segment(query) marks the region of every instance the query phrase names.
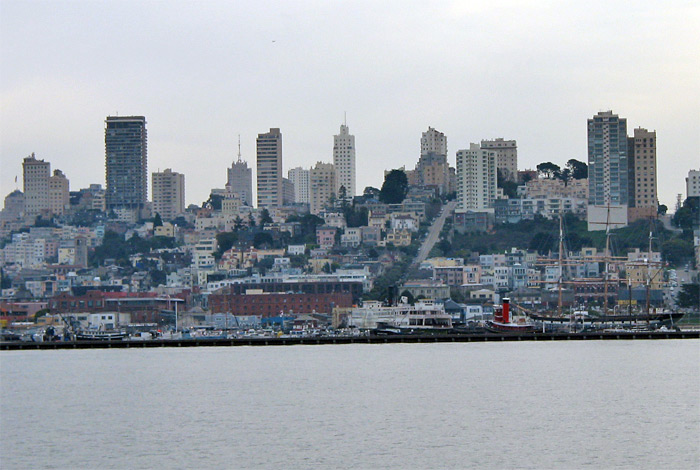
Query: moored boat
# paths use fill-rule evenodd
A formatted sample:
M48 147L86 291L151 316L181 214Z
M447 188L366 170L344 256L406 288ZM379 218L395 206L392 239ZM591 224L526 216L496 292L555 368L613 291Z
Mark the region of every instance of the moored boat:
M484 328L489 332L502 334L505 333L530 333L535 331L533 324L525 322L521 323L512 323L510 313L510 304L508 298L504 298L501 306L494 306L494 320L485 322Z
M86 330L80 330L75 333L75 339L78 341L117 341L124 340L128 336L126 331L120 330L94 330L88 329Z

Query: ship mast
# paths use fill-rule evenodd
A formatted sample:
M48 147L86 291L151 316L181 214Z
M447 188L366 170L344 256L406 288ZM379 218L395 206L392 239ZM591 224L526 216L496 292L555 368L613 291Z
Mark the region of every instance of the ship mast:
M650 301L651 279L652 281L651 271L652 243L653 237L652 228L653 218L650 218L650 225L648 241L647 265L646 288L646 302L645 311L646 315L649 315L650 305Z
M605 263L604 280L604 293L603 314L607 316L608 306L608 286L609 264L609 252L610 230L610 205L608 201L607 215L606 222L606 241L604 259Z
M559 268L558 291L558 311L557 309L558 316L562 316L562 306L563 302L562 295L563 269L563 232L562 219L562 215L560 212L559 221L559 253L558 262Z

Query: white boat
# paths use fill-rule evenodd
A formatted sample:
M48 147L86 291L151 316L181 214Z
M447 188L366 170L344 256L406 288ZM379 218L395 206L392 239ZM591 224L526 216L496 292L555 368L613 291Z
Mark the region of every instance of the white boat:
M382 306L380 302L366 302L363 307L352 310L349 320L349 326L364 329L381 329L391 332L402 333L412 331L442 331L451 330L453 326L451 315L445 313L443 304L435 304L432 300L422 300L412 305L405 303L394 306Z
M126 331L122 330L107 330L87 329L85 330L80 330L75 333L75 339L78 341L117 341L124 340L128 336Z

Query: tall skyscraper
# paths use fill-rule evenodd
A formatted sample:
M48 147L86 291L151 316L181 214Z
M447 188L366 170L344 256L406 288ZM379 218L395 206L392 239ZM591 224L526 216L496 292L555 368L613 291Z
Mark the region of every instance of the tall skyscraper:
M626 119L620 118L611 111L601 112L588 121L588 154L589 176L589 204L603 206L608 204L628 206L628 175Z
M43 160L36 159L35 154L34 153L23 159L23 179L25 214L31 216L38 215L41 211L49 209L49 191L50 163Z
M485 212L492 212L497 193L497 151L481 148L479 144L471 143L469 150L459 150L456 155L457 165L456 171L457 179L457 189L458 209L462 211Z
M450 182L449 167L447 160L447 140L444 134L429 126L428 131L422 133L421 142L421 154L415 169L414 179L416 178L418 184L437 187L442 195L449 191Z
M495 151L497 155L498 167L508 180L513 181L517 181L517 145L515 140L505 140L502 138L497 138L493 140L481 140L481 148Z
M589 206L587 215L589 231L623 227L627 225L629 196L628 181L628 158L627 123L625 118L621 118L611 111L599 112L599 113L587 121L588 147Z
M233 192L238 194L242 203L249 206L253 206L252 177L252 168L249 168L247 163L241 159L240 143L240 139L239 137L238 148L238 160L232 163L232 167L228 169L227 187L228 185Z
M345 123L340 126L340 133L334 136L333 157L333 163L338 173L338 187L344 187L346 196L351 198L356 195L356 164L355 141L355 136L350 134L348 126Z
M168 168L161 172L156 172L152 173L152 186L153 212L159 214L163 220L172 220L185 211L185 178L184 174L177 173Z
M147 199L147 140L146 121L144 116L107 116L105 123L106 192L106 207L108 211L114 209L129 209L136 214L146 207Z
M304 203L308 204L310 202L309 187L310 171L301 167L296 167L288 171L288 178L294 184L295 203Z
M258 135L256 143L257 183L257 193L258 207L262 208L279 206L283 205L282 166L282 136L279 128L271 128L269 132Z
M310 171L310 184L309 188L310 198L310 212L315 215L319 214L327 205L332 196L336 196L338 188L336 170L333 164L318 162Z
M636 128L632 137L628 137L628 158L629 200L628 223L643 218L655 217L658 211L657 184L656 157L656 132L641 128Z
M49 179L49 208L52 213L56 215L63 215L65 210L70 206L69 181L61 170L55 169L53 175Z

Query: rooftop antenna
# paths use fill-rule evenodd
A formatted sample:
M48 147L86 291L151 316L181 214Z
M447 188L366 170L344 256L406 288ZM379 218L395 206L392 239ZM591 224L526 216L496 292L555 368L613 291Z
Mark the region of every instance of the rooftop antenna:
M344 126L348 127L347 126L347 113L345 110L344 115Z
M240 133L238 136L238 161L240 164L241 160L241 148L240 137Z

